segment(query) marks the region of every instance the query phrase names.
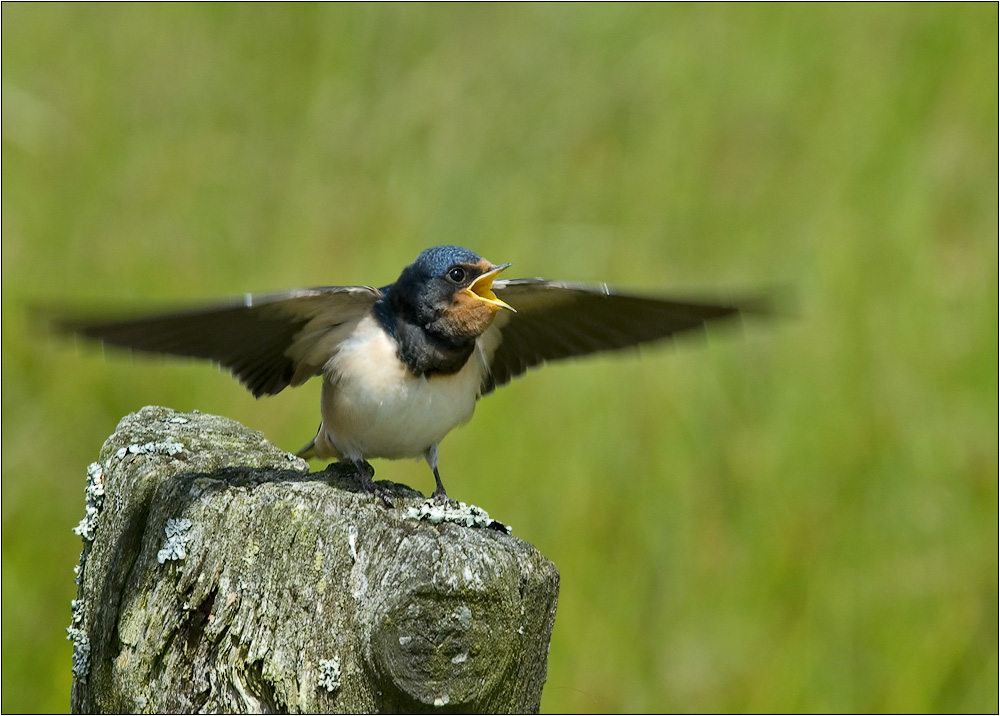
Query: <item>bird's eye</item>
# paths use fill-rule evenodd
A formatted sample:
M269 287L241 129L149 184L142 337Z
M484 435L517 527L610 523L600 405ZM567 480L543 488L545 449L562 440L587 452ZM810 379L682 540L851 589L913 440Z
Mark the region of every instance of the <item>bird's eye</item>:
M448 270L448 279L457 284L462 283L466 277L466 269L456 266Z

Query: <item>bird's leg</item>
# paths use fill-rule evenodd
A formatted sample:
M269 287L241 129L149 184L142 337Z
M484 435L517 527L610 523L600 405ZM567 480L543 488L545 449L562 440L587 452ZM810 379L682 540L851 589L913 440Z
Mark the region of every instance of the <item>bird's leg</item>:
M389 498L385 489L373 482L374 470L371 465L361 458L351 460L357 472L363 490L368 493L376 495L380 498L386 507L392 508L393 504Z
M438 453L437 444L429 446L425 453L425 459L432 470L436 481L436 488L433 494L433 498L436 502L443 503L450 502L439 473L438 464Z

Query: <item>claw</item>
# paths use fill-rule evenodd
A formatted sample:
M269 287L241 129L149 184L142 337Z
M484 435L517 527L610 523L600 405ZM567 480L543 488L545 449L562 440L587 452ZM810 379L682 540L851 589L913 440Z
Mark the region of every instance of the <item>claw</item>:
M395 507L389 496L389 492L383 487L379 485L375 485L374 493L382 502L385 507L391 509Z
M384 487L375 483L373 479L375 472L373 467L368 463L360 458L352 461L356 469L362 489L366 492L374 495L381 499L385 507L390 508L395 507L389 497L389 491Z
M438 489L435 490L432 496L435 502L442 505L455 502L449 498L439 479L438 481Z

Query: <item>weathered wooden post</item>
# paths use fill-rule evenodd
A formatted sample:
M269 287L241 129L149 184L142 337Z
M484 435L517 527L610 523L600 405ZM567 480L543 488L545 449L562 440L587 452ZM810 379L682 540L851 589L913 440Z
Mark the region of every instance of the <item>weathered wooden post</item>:
M353 476L334 469L309 474L307 465L236 422L215 416L148 407L123 419L89 470L87 515L78 529L85 541L70 637L74 643L72 707L74 712L537 712L546 673L548 645L555 616L559 576L554 564L475 508L444 512L407 487L395 486L392 510L359 491Z

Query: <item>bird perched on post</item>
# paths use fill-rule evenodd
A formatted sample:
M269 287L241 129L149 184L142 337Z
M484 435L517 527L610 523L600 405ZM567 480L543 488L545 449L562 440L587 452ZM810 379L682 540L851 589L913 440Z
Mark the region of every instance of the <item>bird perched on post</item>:
M512 264L495 265L465 248L441 245L423 251L392 284L379 288L364 286L336 286L294 290L271 295L246 297L243 301L160 315L109 319L69 317L55 320L60 328L109 344L145 352L211 359L229 369L258 398L322 375L321 423L316 435L298 454L304 457L335 458L355 465L362 488L389 501L373 480L367 459L425 457L436 479L435 499L448 499L438 466L438 444L452 429L470 420L477 400L532 367L553 360L640 345L704 326L707 321L740 314L741 306L681 301L613 292L606 288L532 278L503 280L496 277Z

